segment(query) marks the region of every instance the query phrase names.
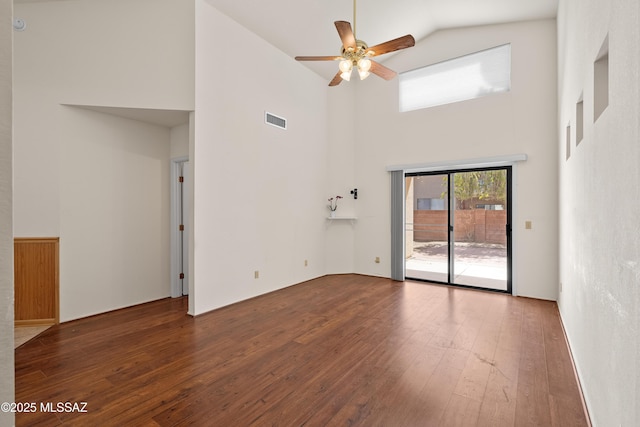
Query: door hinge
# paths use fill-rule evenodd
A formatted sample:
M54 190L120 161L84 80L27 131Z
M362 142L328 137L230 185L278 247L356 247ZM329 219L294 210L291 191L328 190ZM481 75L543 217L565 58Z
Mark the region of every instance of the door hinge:
M184 226L182 223L179 227L179 231L184 231Z
M179 278L180 279L184 279L184 275L185 277L184 273L180 273Z
M184 177L182 176L180 176L178 180L179 180L180 183L183 183L184 181Z

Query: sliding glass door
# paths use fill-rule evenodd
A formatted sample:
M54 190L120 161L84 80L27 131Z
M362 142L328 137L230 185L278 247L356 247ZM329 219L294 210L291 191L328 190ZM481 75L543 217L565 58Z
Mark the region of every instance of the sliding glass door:
M407 277L416 279L439 282L449 282L449 203L446 195L448 191L448 174L431 174L425 175L406 176L405 181L405 187L407 195L405 207L406 221L405 251L406 261L405 273Z
M511 167L504 168L409 174L405 175L405 273L407 278L502 291L511 292L511 268L510 189Z

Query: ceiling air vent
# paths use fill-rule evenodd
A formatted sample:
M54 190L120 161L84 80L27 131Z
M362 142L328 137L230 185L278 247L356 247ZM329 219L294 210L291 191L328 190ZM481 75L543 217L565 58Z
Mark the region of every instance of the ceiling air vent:
M285 118L279 117L268 112L265 112L265 123L286 130L287 128L287 122Z

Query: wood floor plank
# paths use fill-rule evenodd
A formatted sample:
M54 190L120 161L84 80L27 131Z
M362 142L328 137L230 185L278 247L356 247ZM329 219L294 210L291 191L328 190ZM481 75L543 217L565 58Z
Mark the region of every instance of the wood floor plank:
M463 427L476 425L479 413L481 402L475 399L453 394L450 400L446 410L440 423L441 425L455 427Z
M87 402L87 413L42 412L16 415L16 425L180 426L189 425L259 426L272 425L432 426L587 425L574 376L563 371L571 364L554 303L463 289L355 275L340 275L320 278L194 317L186 315L188 298L166 299L57 325L16 349L16 400L26 402Z
M494 356L494 362L489 375L485 392L483 397L478 420L478 426L494 427L503 426L514 426L517 394L518 372L520 353L511 351L504 348L498 347Z
M518 381L516 412L516 426L543 425L547 426L551 425L551 409L549 403L549 387L544 338L542 312L541 308L545 301L526 300L523 314L522 341Z
M314 417L314 422L336 425L355 425L372 422L379 418L379 413L386 413L389 408L398 409L393 403L389 402L389 395L395 395L393 388L402 383L402 379L406 377L411 364L425 363L417 359L425 359L433 361L441 357L439 348L428 348L430 336L421 331L415 331L411 334L391 335L381 343L379 347L363 361L349 377L343 377L343 382L354 381L362 381L357 387L338 384L336 395L328 404L331 408L320 408ZM345 403L343 395L347 395ZM422 378L427 379L425 374Z
M505 299L500 302L504 302L504 314L499 329L500 330L494 358L494 363L489 377L478 420L478 426L488 427L513 426L515 422L515 415L517 395L518 376L521 357L520 347L521 343L522 313L522 304L518 303L518 299Z
M382 412L388 421L400 425L414 425L421 422L424 416L423 402L419 396L439 365L447 351L442 348L428 345L423 347L415 359L411 362L405 359L401 362L406 368L404 373L393 384L389 384L380 391L386 395L382 404L372 406L372 414L368 417L375 420Z

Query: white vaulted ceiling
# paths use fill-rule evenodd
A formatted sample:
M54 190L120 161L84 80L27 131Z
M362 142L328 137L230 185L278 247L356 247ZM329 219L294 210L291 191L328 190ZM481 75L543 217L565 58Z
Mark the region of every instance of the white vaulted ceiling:
M558 0L357 0L355 37L373 45L411 33L417 41L440 29L550 18L556 17ZM205 0L216 8L292 57L300 55L339 55L341 44L333 21L344 20L353 23L353 0ZM336 74L336 64L330 62L304 62L303 64L329 80ZM385 57L377 58L383 63Z

